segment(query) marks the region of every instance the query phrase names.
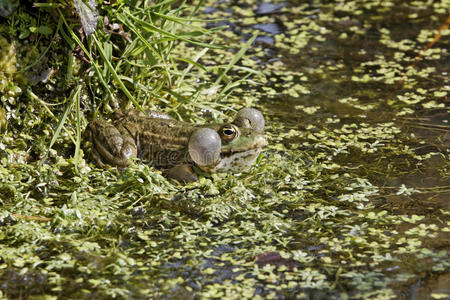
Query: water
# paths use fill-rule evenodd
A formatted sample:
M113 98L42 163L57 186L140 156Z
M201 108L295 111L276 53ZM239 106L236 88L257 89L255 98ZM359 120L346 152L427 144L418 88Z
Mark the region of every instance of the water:
M310 149L328 148L329 158L352 176L368 179L379 191L369 198L374 212L387 211L390 215L418 216L422 219L422 233L413 234L414 222L387 226L386 235L397 234L405 236L405 243L414 238L428 250L407 250L399 263L386 263L384 271L375 275L389 281L396 297L403 299L429 299L433 297L450 297L448 268L428 268L439 261L448 266L448 217L450 192L449 159L449 108L448 104L450 56L448 51L450 43L447 33L443 34L431 48L427 48L442 25L448 23L448 5L441 1L433 7L430 3L388 2L350 1L331 3L324 1L292 2L259 4L252 27L260 32L254 48L258 63L268 79L265 85L259 88L261 103L273 126L269 131L276 136L280 131L296 133L276 140L286 147L311 152L313 157L324 153ZM318 258L324 247L319 238L312 233L306 238L300 234L290 248L311 251L316 246ZM294 262L285 261L275 252L261 256L261 264L288 265ZM359 272L370 277L370 264L366 260ZM441 253L440 258L417 253L432 251ZM241 23L237 22L232 31L241 36ZM308 296L321 298L326 296L317 290ZM402 274L410 274L410 279L399 280ZM354 228L353 235L358 238L360 231ZM350 290L362 288L355 284ZM244 29L251 21L245 21ZM300 212L300 220L306 217Z

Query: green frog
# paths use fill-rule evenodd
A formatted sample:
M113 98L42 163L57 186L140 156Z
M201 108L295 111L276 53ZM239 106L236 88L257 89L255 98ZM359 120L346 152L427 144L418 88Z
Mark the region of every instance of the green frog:
M238 112L233 122L221 124L207 124L201 125L178 121L160 112L151 112L145 115L133 111L126 113L117 113L111 123L100 120L91 121L86 128L85 136L91 145L93 159L98 166L105 168L109 165L126 168L132 159L139 159L145 162L152 162L154 166L164 169L166 175L181 182L192 182L198 180L198 176L194 170L195 167L207 173L220 172L229 172L238 173L248 170L255 162L266 142L264 134L264 118L259 110L252 108L244 108Z

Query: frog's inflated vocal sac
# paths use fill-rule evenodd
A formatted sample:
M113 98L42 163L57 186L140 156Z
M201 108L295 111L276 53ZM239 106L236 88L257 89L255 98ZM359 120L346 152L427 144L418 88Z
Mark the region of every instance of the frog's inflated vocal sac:
M164 168L166 175L179 181L186 182L198 181L198 177L191 167L196 166L204 172L225 172L230 171L236 173L249 169L255 162L266 142L264 134L264 119L260 111L252 108L244 108L238 112L233 122L221 124L211 124L199 125L175 120L164 114L155 111L144 116L135 112L123 113L117 113L112 123L100 120L91 121L87 126L85 134L86 138L91 144L93 160L101 167L109 165L125 168L129 165L131 159L136 158L153 163L157 167Z

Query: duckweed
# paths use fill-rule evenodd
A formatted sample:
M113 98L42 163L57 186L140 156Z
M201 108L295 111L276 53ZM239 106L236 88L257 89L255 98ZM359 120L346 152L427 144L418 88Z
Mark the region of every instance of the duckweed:
M350 1L331 3L325 1L272 3L274 9L261 8L262 2L247 0L236 5L225 2L207 1L198 8L173 5L166 1L144 11L130 11L132 15L165 31L140 23L147 31L119 16L121 7L104 3L98 7L102 24L94 34L99 43L89 38L80 45L89 46L89 56L76 43L67 27L59 32L49 18L35 19L36 25L55 29L53 37L42 33L17 32L14 21L31 22L35 15L21 8L2 22L2 51L10 58L2 61L0 96L0 225L0 294L8 298L70 298L279 299L359 299L448 298L448 284L449 181L448 114L448 29L440 30L441 38L430 48L426 49L448 16L448 1L427 2L421 1ZM136 162L124 171L96 169L83 147L77 151L77 130L94 117L106 118L113 109L128 109L137 104L145 109L161 109L180 119L197 122L222 121L242 106L256 106L265 113L269 143L255 168L244 174L215 174L185 186L168 180L156 168ZM255 41L241 59L231 64L239 50L255 31L254 24L277 24L281 31L257 31L257 35L272 37L273 44ZM31 81L16 78L20 69L27 78L48 68L52 71L43 80ZM32 56L41 58L37 67L24 70ZM61 19L74 13L63 9L57 16ZM196 11L195 21L185 22ZM225 22L226 28L214 29ZM59 127L60 134L52 141Z

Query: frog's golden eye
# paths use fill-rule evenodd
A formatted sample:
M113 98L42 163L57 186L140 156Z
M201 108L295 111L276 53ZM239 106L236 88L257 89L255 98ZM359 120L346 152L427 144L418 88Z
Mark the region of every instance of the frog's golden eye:
M233 140L237 135L237 131L235 127L231 125L226 125L222 127L220 131L220 135L223 140L228 142Z

